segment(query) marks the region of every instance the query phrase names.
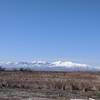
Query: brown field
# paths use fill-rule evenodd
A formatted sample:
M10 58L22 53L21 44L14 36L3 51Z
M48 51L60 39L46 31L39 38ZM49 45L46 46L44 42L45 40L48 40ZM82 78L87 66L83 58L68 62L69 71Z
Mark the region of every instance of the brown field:
M92 98L97 99L95 100L100 100L100 76L99 72L95 73L91 72L40 72L16 71L9 72L5 71L1 71L0 74L0 100L70 100L70 98L83 98L83 99L91 97Z

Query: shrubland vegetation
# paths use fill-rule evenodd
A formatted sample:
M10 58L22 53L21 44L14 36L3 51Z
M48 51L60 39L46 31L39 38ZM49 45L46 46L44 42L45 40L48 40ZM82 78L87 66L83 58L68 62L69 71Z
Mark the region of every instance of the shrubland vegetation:
M32 71L31 69L25 68L16 69L10 70L6 70L1 67L0 68L0 89L12 89L16 90L25 89L27 92L27 90L31 90L38 91L37 93L41 91L43 94L44 92L46 96L50 96L51 94L56 96L61 97L70 98L77 95L77 96L82 97L95 96L99 98L100 96L100 76L99 72L66 72L46 72ZM61 100L60 98L59 100Z
M100 80L99 75L98 75L94 73L78 72L72 72L74 73L70 72L69 73L67 72L32 72L31 70L27 69L21 69L18 71L11 71L13 72L9 71L5 72L4 71L0 72L0 88L28 88L35 89L33 88L41 89L45 89L58 90L62 90L66 91L68 90L72 91L70 90L88 91L99 91L100 89Z

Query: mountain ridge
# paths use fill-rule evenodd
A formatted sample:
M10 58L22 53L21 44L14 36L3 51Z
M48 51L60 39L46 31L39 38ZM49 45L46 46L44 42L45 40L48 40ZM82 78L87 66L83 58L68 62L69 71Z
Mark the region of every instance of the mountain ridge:
M52 62L37 60L38 61L35 60L31 62L26 61L12 62L0 62L0 66L6 69L6 70L19 69L21 68L28 69L28 68L32 70L39 71L100 71L100 68L98 67L94 67L86 64L76 63L71 61L63 60L65 61L61 60L53 61Z

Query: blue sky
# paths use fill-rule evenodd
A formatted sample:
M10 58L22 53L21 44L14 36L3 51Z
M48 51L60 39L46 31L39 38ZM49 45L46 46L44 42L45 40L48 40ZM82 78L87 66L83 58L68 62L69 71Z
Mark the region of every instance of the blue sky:
M42 59L49 60L62 59L66 59L94 65L100 65L100 60L99 62L100 56L100 0L0 0L0 60L23 60Z

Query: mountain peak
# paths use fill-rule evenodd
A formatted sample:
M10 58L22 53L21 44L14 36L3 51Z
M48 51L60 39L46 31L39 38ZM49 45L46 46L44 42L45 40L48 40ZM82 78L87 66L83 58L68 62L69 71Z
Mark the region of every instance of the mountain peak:
M52 63L53 65L53 66L66 67L88 67L90 65L84 64L76 63L69 61L64 61L58 60L60 61L56 61Z
M63 60L54 61L50 62L44 61L38 60L40 61L33 60L35 61L29 62L25 61L15 62L0 62L0 66L6 68L7 69L11 68L9 69L17 68L15 69L22 68L30 68L31 69L40 71L41 70L46 71L50 71L48 70L53 71L91 71L100 70L100 68L98 67L93 67L89 65L85 64L77 63L71 61Z

